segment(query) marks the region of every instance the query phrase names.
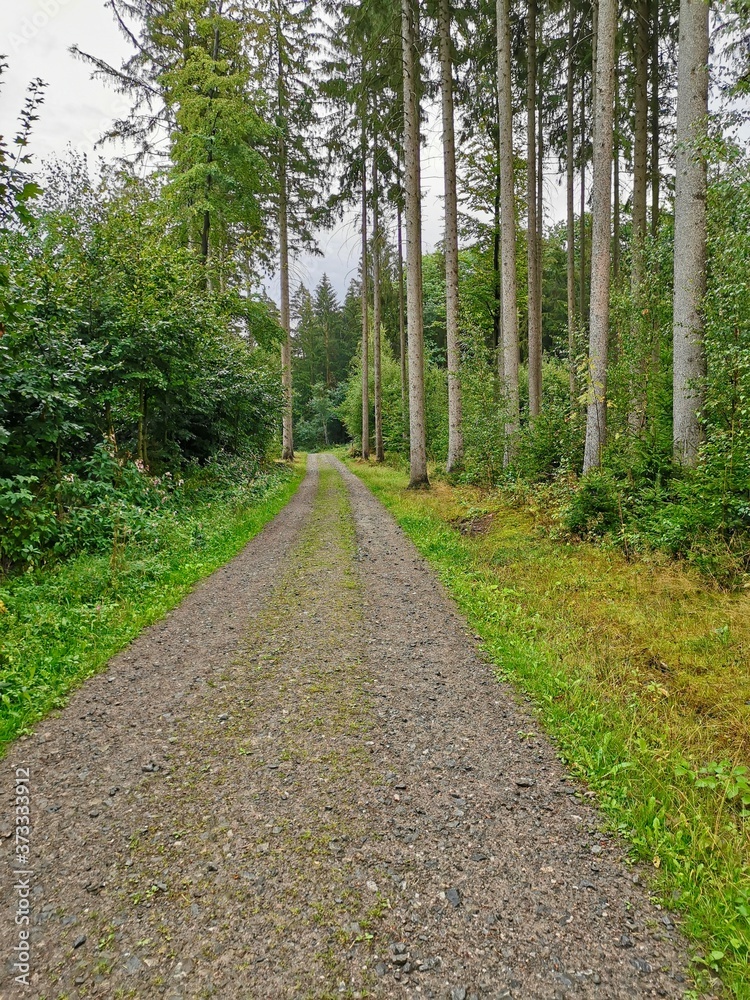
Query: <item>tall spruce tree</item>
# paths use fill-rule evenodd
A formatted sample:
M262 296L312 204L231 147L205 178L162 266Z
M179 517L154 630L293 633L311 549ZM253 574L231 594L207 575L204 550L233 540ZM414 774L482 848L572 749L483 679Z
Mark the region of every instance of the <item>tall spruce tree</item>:
M505 430L505 462L510 464L515 454L520 423L519 384L518 301L517 289L518 283L516 252L516 218L513 123L512 61L511 57L512 39L509 0L497 0L496 15L498 74L500 200L501 204L502 304L502 379L506 411Z
M405 195L406 241L408 356L410 441L410 486L415 489L428 485L424 371L424 331L423 320L421 170L420 147L420 106L421 78L419 54L417 44L418 18L418 4L413 0L401 0L401 19L403 76Z
M708 94L709 6L704 0L682 0L680 6L676 152L675 175L673 375L673 448L676 461L689 467L696 463L701 436L699 413L702 397L702 383L705 373L703 301L706 285L706 250L707 228L706 203L707 172L705 154L702 144L707 132Z
M606 440L607 377L610 308L612 199L613 113L615 78L615 54L617 23L617 0L599 0L597 23L595 73L593 200L592 223L592 263L589 356L589 372L584 473L600 465Z
M266 0L255 8L251 22L253 30L252 43L257 61L259 74L268 89L270 103L275 110L272 156L276 179L275 206L278 225L278 270L280 290L280 322L285 335L281 351L282 382L284 397L282 420L282 457L288 461L294 457L290 297L290 270L293 253L316 248L313 232L315 219L324 195L324 181L315 138L318 121L316 101L317 93L312 74L319 47L321 32L315 4L300 0Z

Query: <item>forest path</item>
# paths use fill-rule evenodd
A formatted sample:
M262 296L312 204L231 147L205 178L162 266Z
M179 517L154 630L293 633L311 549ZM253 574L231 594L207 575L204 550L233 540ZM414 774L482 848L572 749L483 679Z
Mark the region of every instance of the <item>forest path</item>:
M9 792L16 764L30 768L32 812L32 987L14 984L12 965L16 897L9 868L0 887L1 997L110 997L245 1000L342 997L535 998L684 996L686 949L669 916L649 903L646 891L622 860L623 846L600 832L600 818L574 787L539 729L478 655L466 628L422 558L371 493L334 458L312 456L306 479L289 505L237 558L202 584L180 607L142 636L74 696L67 707L13 747L3 767Z

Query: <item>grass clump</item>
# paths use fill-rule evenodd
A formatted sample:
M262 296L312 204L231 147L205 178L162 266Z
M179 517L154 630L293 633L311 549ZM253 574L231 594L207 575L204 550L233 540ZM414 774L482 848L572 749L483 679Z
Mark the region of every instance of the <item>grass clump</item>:
M298 487L304 473L304 459L289 469L283 465L246 477L237 468L204 470L172 492L161 489L162 502L141 515L141 530L127 532L115 521L107 545L22 573L0 577L0 750L52 707L61 706L71 690L99 669L143 630L178 604L195 583L229 560L284 507Z
M430 492L407 491L407 475L394 469L349 463L386 506L433 565L496 664L498 673L529 695L571 770L589 783L614 827L630 841L634 857L651 867L655 892L669 905L683 911L685 931L696 941L695 963L700 976L720 975L732 996L750 998L747 970L750 956L750 680L750 595L722 593L702 582L698 572L626 558L620 551L552 538L536 529L534 517L497 493L436 482Z

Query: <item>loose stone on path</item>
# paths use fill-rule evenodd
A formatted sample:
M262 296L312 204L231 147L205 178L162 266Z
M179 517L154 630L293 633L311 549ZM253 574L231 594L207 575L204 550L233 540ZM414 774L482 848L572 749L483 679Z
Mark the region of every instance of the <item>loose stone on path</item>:
M171 1000L312 1000L403 997L460 1000L683 997L688 992L687 950L674 921L655 907L623 862L624 846L604 832L591 802L575 795L553 750L507 687L499 685L431 571L382 506L339 462L311 456L308 476L290 505L240 554L93 678L22 747L34 778L33 986L30 993L15 992L7 958L0 995L51 999L116 996ZM3 955L12 955L13 925L0 915ZM0 884L0 914L11 914L11 879ZM81 721L95 702L97 715Z

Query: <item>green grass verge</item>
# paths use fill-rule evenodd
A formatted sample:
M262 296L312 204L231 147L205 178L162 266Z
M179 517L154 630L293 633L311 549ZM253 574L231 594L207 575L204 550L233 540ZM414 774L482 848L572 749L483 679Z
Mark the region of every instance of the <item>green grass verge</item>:
M234 495L188 503L173 520L164 518L158 544L132 544L108 554L82 555L45 569L35 570L0 581L0 755L10 742L52 708L63 705L70 691L99 670L144 629L179 604L195 584L232 558L289 502L304 476L304 457L289 470L282 467L251 486L240 485Z
M652 889L659 900L683 914L682 927L695 943L694 970L698 984L706 985L719 974L729 995L750 999L750 819L743 817L740 801L748 785L740 764L727 765L734 776L701 771L695 755L711 760L706 734L667 686L638 670L623 636L628 619L657 636L663 629L679 652L681 636L674 597L663 580L650 583L652 571L592 546L572 546L535 536L532 522L500 501L494 509L470 507L460 492L442 484L428 493L405 490L409 478L402 472L352 461L347 464L386 506L440 576L497 667L498 678L507 679L529 697L571 771L590 784L612 826L632 844L632 857L650 866ZM729 616L739 608L731 599L693 587L689 592L687 632L701 609L713 625L720 610ZM474 517L478 533L459 531L457 509ZM671 591L688 588L678 570L672 570ZM712 630L718 643L726 640L727 626ZM707 735L722 747L720 726ZM687 635L684 642L694 657L695 639ZM708 665L712 647L708 643L702 656ZM613 618L617 626L607 635L607 622Z

